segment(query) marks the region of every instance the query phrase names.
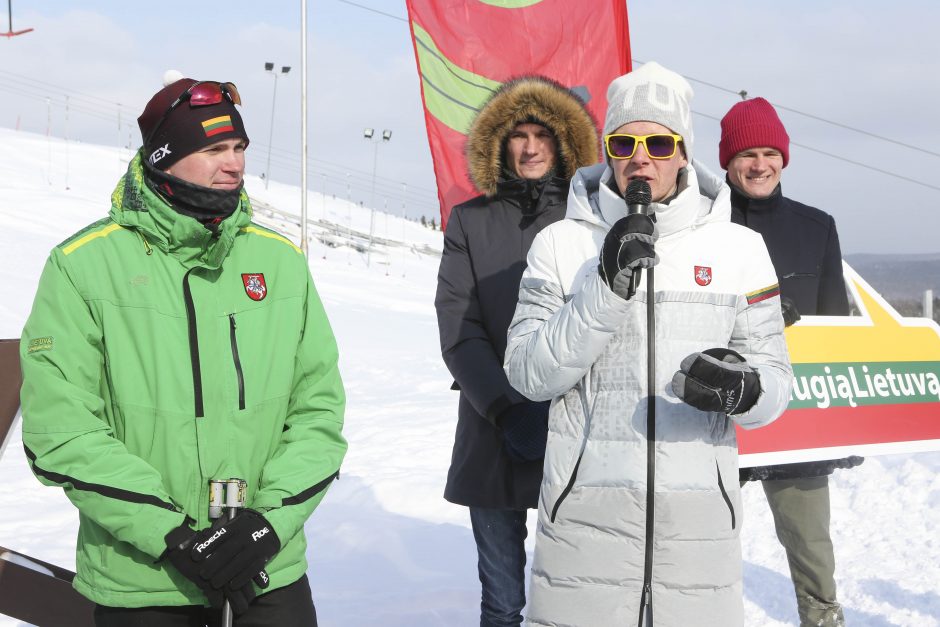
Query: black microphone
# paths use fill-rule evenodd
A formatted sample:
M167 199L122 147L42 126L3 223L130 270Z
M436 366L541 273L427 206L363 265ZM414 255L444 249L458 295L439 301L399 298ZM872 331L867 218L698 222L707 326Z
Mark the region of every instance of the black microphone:
M629 183L624 196L627 207L628 215L640 214L644 215L648 215L649 205L652 201L651 193L651 189L647 181L643 179L633 179ZM631 297L635 294L640 281L641 269L636 268L631 276L628 294Z
M634 179L629 182L625 195L625 199L628 209L628 214L648 214L648 206L652 202L651 193L651 189L647 181L643 179Z

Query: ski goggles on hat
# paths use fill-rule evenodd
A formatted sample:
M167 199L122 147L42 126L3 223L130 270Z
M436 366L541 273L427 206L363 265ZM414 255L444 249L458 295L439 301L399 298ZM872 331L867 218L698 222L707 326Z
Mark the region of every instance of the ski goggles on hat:
M170 104L155 126L146 140L145 145L149 144L150 139L155 135L172 111L183 103L188 101L191 108L219 104L224 97L234 105L241 105L240 95L234 83L230 82L202 81L193 84Z
M639 144L643 145L648 156L653 159L670 159L675 155L678 144L683 140L680 134L658 134L641 135L621 134L609 134L604 137L606 150L609 157L617 160L628 159L633 157Z

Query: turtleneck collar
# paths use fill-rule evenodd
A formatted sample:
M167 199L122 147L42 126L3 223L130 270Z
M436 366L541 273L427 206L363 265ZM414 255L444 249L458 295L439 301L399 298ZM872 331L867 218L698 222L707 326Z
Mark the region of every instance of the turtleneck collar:
M243 185L233 190L217 190L194 184L176 177L154 167L144 160L144 179L150 189L163 198L174 210L183 215L194 218L215 234L220 224L235 212L239 205Z
M729 178L726 176L726 182L731 190L731 203L734 210L742 212L772 210L776 208L782 197L782 187L779 183L770 195L764 198L752 198L746 195L742 190L731 183Z

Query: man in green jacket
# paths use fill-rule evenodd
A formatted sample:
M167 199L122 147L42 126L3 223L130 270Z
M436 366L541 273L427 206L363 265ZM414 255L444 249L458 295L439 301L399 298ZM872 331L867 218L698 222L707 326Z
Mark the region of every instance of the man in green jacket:
M237 109L240 99L234 84L180 78L154 95L138 120L144 143L113 193L110 214L54 247L44 268L22 343L23 442L34 474L46 485L61 486L80 514L74 587L95 603L98 625L194 625L216 620L223 598L251 625L316 625L316 617L306 573L304 524L339 471L347 446L341 432L345 400L334 337L301 251L286 238L251 222L252 209L243 187L244 153L249 141ZM210 480L245 479L246 507L230 522L209 519Z

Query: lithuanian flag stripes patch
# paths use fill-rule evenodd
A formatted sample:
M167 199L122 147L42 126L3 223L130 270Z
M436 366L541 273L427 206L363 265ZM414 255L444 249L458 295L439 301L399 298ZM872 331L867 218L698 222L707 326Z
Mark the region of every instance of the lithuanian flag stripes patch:
M202 122L202 126L207 137L211 137L218 134L231 131L235 131L231 119L229 115L219 116Z
M751 305L779 295L780 293L779 282L772 285L746 294L747 304Z

